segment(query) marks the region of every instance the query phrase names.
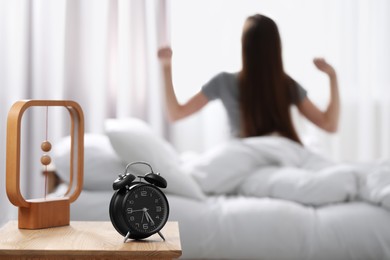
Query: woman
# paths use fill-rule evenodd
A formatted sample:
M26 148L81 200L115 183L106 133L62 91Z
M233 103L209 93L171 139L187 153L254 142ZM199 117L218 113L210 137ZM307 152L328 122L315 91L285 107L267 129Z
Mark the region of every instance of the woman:
M314 63L317 68L329 76L330 84L330 101L326 110L322 111L310 101L305 90L296 82L284 72L282 57L281 41L277 26L273 20L263 15L257 14L247 18L244 27L242 37L242 70L237 73L219 73L201 88L200 92L193 96L188 102L181 104L177 101L172 82L171 64L172 50L168 47L160 49L158 53L163 69L167 110L169 118L173 121L186 117L200 110L210 101L219 98L222 102L227 112L232 135L238 137L246 137L267 135L275 133L301 143L292 122L290 111L290 105L294 104L305 117L320 128L328 132L336 132L338 126L340 103L339 98L337 78L334 68L321 58L314 59Z

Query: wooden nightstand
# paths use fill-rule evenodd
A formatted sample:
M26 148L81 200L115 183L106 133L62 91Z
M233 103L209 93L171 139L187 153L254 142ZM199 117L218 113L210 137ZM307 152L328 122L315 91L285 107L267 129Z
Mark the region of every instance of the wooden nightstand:
M10 221L0 229L0 259L54 259L58 260L71 259L103 259L107 260L112 259L171 259L178 258L182 255L178 223L176 222L167 222L161 232L165 235L166 241L164 242L158 235L154 235L144 240L123 242L123 237L118 234L110 222L84 222L74 221L68 226L34 230L18 229L18 225L17 221Z

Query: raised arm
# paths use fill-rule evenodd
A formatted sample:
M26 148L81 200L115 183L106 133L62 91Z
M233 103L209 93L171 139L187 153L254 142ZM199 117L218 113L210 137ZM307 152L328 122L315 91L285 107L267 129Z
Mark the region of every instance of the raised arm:
M333 67L327 63L324 59L320 58L316 58L313 62L318 69L328 75L330 84L330 100L328 105L325 111L322 111L306 97L302 102L298 104L298 108L301 113L313 123L322 129L326 131L331 133L335 133L338 128L340 109L340 100L338 87L337 76L335 71Z
M165 47L158 50L158 55L163 72L165 95L166 106L169 120L174 121L181 119L190 115L198 111L205 106L208 102L207 98L201 91L188 100L186 103L182 104L179 103L175 94L172 79L172 67L171 63L172 57L172 51L170 47Z

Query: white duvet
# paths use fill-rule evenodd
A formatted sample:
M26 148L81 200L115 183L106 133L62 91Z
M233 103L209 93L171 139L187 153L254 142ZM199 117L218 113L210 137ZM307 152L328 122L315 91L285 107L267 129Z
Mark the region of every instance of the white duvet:
M299 145L281 137L262 137L229 141L204 154L187 161L173 160L170 151L161 154L153 163L168 181L170 189L165 190L170 204L170 221L179 221L179 226L184 258L195 259L288 259L342 260L351 259L368 260L390 259L390 167L388 162L378 162L364 165L352 164L336 164L314 153ZM71 219L87 221L109 221L108 206L113 192L110 185L122 166L121 162L109 145L107 137L99 136L87 136L85 144L85 185L83 191L77 201L71 204ZM144 160L139 152L133 159L128 156L140 150L134 143L130 146L131 135L112 135L124 137L122 150L115 150L123 161ZM156 150L159 143L153 142L146 151ZM67 190L67 185L63 184L57 190L59 196L65 192L60 189ZM56 167L59 172L67 172L59 162ZM140 140L140 134L148 133L140 130L134 139ZM161 167L160 162L164 162L166 167ZM143 140L153 140L144 136ZM164 151L162 145L158 151ZM134 124L129 129L135 130ZM142 149L142 154L149 155ZM124 239L118 238L119 244Z
M365 165L359 164L345 164L335 163L286 138L273 136L267 137L257 137L231 140L186 163L185 166L200 186L203 191L208 194L234 194L259 197L271 197L294 201L302 204L316 206L359 199L374 203L390 209L390 161L383 161Z
M390 214L386 209L362 202L356 202L342 203L315 208L304 206L298 203L279 199L216 195L208 197L202 201L191 199L181 196L168 194L168 199L170 206L170 221L178 221L183 253L183 259L245 259L306 260L381 260L390 259ZM85 221L109 221L108 207L113 191L92 191L84 190L78 200L71 204L71 219ZM118 235L118 243L122 243L123 239ZM153 239L160 240L157 234Z

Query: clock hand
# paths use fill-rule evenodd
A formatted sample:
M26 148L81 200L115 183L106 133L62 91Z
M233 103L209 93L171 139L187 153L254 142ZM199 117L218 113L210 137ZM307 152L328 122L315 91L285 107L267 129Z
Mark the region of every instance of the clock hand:
M147 221L152 223L152 225L155 225L154 222L151 217L147 211L146 209L145 211L145 216Z
M136 210L131 210L131 212L133 212L144 211L144 209L140 209Z
M152 224L152 225L156 225L155 224L153 220L149 213L146 211L145 213L147 217L148 219L149 217L149 219Z
M148 214L146 210L145 213L145 215L147 222L150 222L150 219Z
M143 223L143 219L145 214L145 210L142 215L141 222L142 223Z

